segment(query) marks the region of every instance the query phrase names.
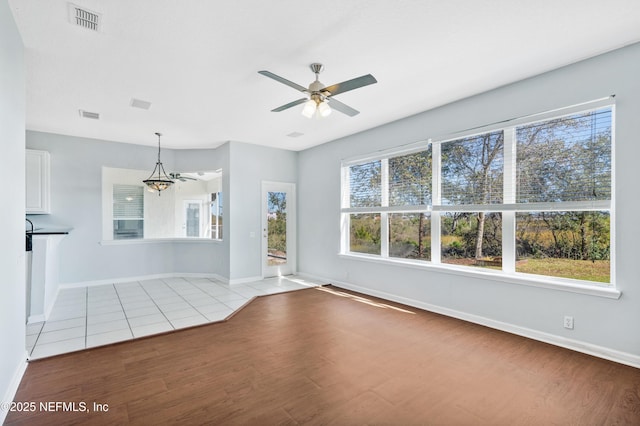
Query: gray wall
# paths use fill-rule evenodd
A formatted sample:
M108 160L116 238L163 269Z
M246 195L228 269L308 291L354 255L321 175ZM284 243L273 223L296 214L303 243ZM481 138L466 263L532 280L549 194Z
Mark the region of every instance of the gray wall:
M25 172L25 135L25 91L23 45L7 1L0 1L0 169L11 182L2 189L0 212L0 272L0 338L2 342L0 346L0 401L4 402L11 401L26 360L25 341L25 242L24 238ZM0 410L0 424L4 419L8 411Z
M299 156L299 271L349 284L371 294L383 294L419 305L430 305L468 316L473 316L522 330L532 330L538 337L547 335L557 342L567 341L574 347L584 343L630 354L632 358L640 356L640 283L637 257L640 234L637 218L640 208L640 197L638 192L640 147L640 43L408 118L302 152ZM340 159L364 154L515 117L554 109L604 97L616 93L615 197L615 235L616 261L614 265L617 286L623 296L618 300L451 274L446 272L359 261L338 256L340 236ZM563 315L575 316L575 329L571 331L562 327Z
M231 247L230 276L232 280L239 280L261 276L261 267L262 263L261 254L261 213L261 181L297 183L297 162L298 154L295 152L242 143L234 142L231 145L230 160L230 191L227 200L231 207ZM254 237L250 236L253 231Z
M68 284L172 273L193 273L216 274L231 281L259 277L261 273L261 184L262 180L297 183L297 153L238 142L229 142L215 149L185 150L162 149L162 160L167 170L193 171L222 169L224 200L223 241L207 243L182 241L135 244L102 245L102 218L101 171L103 166L134 169L151 170L157 153L156 148L32 131L27 131L26 148L49 151L51 158L51 215L29 215L38 226L69 226L74 229L60 244L60 284Z
M69 226L74 229L60 244L59 283L66 284L170 273L212 273L228 278L228 241L205 244L184 242L176 243L159 242L155 243L114 245L101 245L102 233L102 219L101 180L102 166L147 170L152 171L157 153L157 148L47 133L27 131L26 148L49 151L51 156L51 215L29 215L38 226ZM217 149L198 152L163 149L162 160L168 170L202 170L228 169L228 147L224 146Z

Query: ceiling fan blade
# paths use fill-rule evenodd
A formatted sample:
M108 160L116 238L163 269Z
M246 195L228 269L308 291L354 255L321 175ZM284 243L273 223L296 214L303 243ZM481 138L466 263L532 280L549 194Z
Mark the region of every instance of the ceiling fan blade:
M307 100L308 102L308 98L302 98L295 101L286 104L272 110L270 111L275 112L280 112L287 109L306 102Z
M258 73L275 80L279 82L295 89L302 92L306 92L307 88L297 84L277 75L265 70L261 70L263 71L258 71Z
M332 98L331 99L330 97L328 102L331 108L343 113L347 115L352 117L358 114L360 112L347 105Z
M324 88L322 91L326 91L330 92L332 96L372 84L377 83L377 80L370 74L368 74L363 76L329 86Z

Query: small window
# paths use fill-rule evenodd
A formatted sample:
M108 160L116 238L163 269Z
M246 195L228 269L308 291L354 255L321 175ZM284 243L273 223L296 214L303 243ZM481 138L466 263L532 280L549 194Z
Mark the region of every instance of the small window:
M113 184L113 239L138 239L144 237L144 209L143 186Z

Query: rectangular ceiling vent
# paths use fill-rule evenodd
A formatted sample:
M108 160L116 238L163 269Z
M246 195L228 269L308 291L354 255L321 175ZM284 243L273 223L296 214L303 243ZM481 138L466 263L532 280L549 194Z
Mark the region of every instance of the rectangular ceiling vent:
M97 13L81 7L71 3L68 4L69 16L69 21L73 24L93 31L100 32L101 15Z
M131 107L143 109L147 110L150 109L151 103L151 102L146 101L134 98L132 98L130 104Z
M91 119L99 119L100 117L99 113L86 111L84 110L79 110L79 113L81 117Z

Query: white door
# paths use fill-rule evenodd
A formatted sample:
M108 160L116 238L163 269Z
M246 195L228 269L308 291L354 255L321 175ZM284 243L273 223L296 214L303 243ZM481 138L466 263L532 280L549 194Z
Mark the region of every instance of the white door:
M296 270L296 213L295 184L290 183L262 182L262 277L269 277L294 274Z

